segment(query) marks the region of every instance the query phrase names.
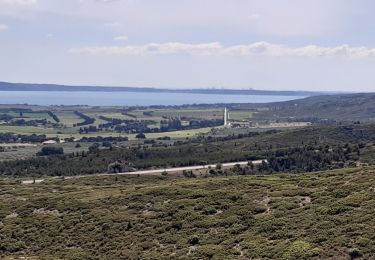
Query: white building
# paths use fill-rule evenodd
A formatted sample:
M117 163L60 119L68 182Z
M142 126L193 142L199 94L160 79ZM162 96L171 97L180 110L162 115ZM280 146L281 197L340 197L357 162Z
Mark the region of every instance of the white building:
M54 144L57 144L57 141L53 140L48 140L42 143L44 145Z

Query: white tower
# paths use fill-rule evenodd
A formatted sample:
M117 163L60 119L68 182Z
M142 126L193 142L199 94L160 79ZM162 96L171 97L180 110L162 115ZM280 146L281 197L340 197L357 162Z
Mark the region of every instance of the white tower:
M228 112L226 107L225 106L224 115L224 126L227 126L228 124Z

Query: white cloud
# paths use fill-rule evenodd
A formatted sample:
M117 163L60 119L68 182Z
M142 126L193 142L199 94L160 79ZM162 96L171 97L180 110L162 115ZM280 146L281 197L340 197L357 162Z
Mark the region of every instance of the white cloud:
M126 36L118 36L113 38L115 39L113 40L120 41L127 41L128 39L128 37Z
M37 3L37 0L0 0L0 4L12 5L21 6L33 5Z
M9 27L8 26L4 24L0 24L0 31L5 31L9 29Z
M261 15L257 13L253 13L251 14L247 17L251 20L256 20L260 18L261 16Z
M141 46L123 46L95 47L77 48L73 48L69 50L70 53L81 54L99 54L122 55L162 55L181 54L204 55L213 55L220 52L224 48L218 43L194 44L179 43L175 42L160 44L152 43Z
M177 55L182 54L186 55L203 56L211 55L216 56L256 56L261 56L280 57L284 56L295 57L335 57L358 58L375 57L375 48L361 47L352 47L348 45L344 45L333 47L325 47L314 45L310 45L302 47L293 48L282 45L263 42L257 42L245 45L237 45L226 47L217 42L197 44L171 42L169 43L154 43L138 46L114 46L94 47L72 48L68 52L75 54L86 54L97 55L101 54L110 55Z

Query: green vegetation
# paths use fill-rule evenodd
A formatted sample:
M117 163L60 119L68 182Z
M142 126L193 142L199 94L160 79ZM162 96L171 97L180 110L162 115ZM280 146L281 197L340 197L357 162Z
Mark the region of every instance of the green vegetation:
M42 148L37 154L37 156L42 156L59 155L63 155L64 153L64 151L62 147L58 147L44 146L46 147L42 147Z
M223 108L211 109L199 109L192 107L182 107L158 109L131 107L133 108L111 107L63 106L59 107L17 106L11 106L2 105L0 108L0 133L33 134L43 134L49 137L64 138L76 138L102 136L102 137L115 136L127 137L130 139L135 139L135 135L142 132L150 134L151 138L158 138L163 133L168 132L174 138L186 137L196 133L207 132L208 129L222 125L223 112Z
M363 163L375 163L372 156L375 138L375 124L364 125L332 126L310 127L295 130L281 131L251 132L234 136L218 137L211 135L177 141L165 140L152 140L148 139L134 144L128 143L106 146L95 144L96 149L89 148L88 152L78 150L70 153L66 152L64 156L55 156L0 162L0 175L15 176L38 176L42 175L65 176L101 173L105 173L111 163L118 161L131 162L136 169L143 169L173 167L187 166L266 159L268 163L259 168L237 168L234 173L241 175L254 174L258 172L269 174L280 172L291 172L295 173L308 172L353 166ZM214 172L211 174L220 175L225 174L225 172Z
M165 176L114 176L71 179L48 179L39 184L21 185L18 180L1 180L0 241L0 254L6 257L26 256L38 259L156 259L174 258L179 259L240 259L245 258L284 259L337 258L344 259L359 257L370 259L375 253L374 191L375 181L375 168L357 168L297 175L247 176L235 176L208 178L187 178L169 175Z
M298 121L323 122L337 122L344 121L348 122L361 121L374 121L375 117L375 93L368 93L366 94L358 94L336 95L309 97L304 99L275 103L270 103L263 106L268 109L254 115L255 120L267 120ZM244 107L241 104L240 107Z
M224 105L214 105L162 106L140 107L101 107L79 106L60 106L44 107L21 105L0 105L0 132L9 132L27 134L45 134L51 137L67 138L69 137L80 138L84 136L127 136L131 139L138 133L153 134L157 135L166 132L170 132L178 138L188 136L187 132L180 135L180 131L196 131L201 132L205 129L222 125ZM375 99L374 94L353 94L347 95L316 96L292 101L264 104L229 104L225 105L230 110L230 120L245 121L251 126L274 127L271 123L288 122L292 128L297 127L292 123L310 122L316 124L330 124L343 122L346 124L373 121L375 117Z
M0 105L0 259L8 259L246 259L371 259L375 254L375 195L375 151L374 96L369 94L315 97L287 102L264 104L229 104L231 119L238 121L230 127L223 127L223 106L211 105L132 107L113 107L61 106L45 107L17 105L13 106ZM198 170L170 171L165 168L202 165L213 164ZM135 170L160 169L153 175L143 175ZM231 168L225 162L233 162ZM277 127L280 122L286 126Z
M64 112L60 112L56 113L59 118L60 118L60 122L64 125L68 127L74 127L72 126L82 122L82 119L78 116L75 114L68 111Z

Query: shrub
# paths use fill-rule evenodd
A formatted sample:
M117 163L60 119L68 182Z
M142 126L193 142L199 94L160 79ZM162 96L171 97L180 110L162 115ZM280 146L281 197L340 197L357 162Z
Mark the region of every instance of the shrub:
M205 215L212 215L217 213L217 210L214 208L210 208L212 207L204 209L202 213Z
M92 144L89 148L89 152L92 153L97 152L99 149L99 144L97 143Z
M354 248L349 251L349 255L351 259L356 259L361 257L362 255L360 251L358 250L360 249Z
M108 173L120 173L125 171L125 165L119 161L115 161L117 162L111 163L109 164L107 170Z
M200 242L198 237L194 236L195 237L190 238L188 242L190 245L198 245Z
M112 145L110 142L106 141L102 143L102 146L105 147L109 148L113 146Z
M187 178L196 178L197 176L192 172L194 171L188 171L184 170L183 173L183 175Z
M309 243L305 241L297 240L290 245L284 253L283 255L283 259L308 259L319 254L319 249L317 248L313 248Z
M64 151L62 147L58 147L46 146L47 147L42 147L42 148L37 154L37 156L43 156L56 155L60 155L64 154Z
M145 139L146 137L144 133L140 133L135 136L137 139Z

